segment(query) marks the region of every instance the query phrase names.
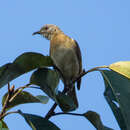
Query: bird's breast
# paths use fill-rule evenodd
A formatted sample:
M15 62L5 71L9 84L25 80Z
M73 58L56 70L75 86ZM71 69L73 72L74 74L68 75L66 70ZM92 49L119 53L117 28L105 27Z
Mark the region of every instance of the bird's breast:
M75 53L75 52L72 47L69 47L63 44L53 44L50 49L50 55L55 65L59 68L63 75L66 80L71 80L76 76L78 75L79 71L79 66L77 57Z

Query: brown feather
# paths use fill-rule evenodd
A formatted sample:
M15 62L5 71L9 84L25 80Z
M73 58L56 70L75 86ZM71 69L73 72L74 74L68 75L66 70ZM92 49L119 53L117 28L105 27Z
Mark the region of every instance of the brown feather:
M76 40L74 40L74 41L76 45L74 48L75 52L76 52L79 64L79 75L82 71L82 61L81 52L78 44ZM81 77L77 82L77 86L78 90L80 90L81 82Z
M80 49L77 42L66 35L60 30L60 28L55 25L49 24L47 24L41 28L40 31L33 33L35 34L39 34L43 35L46 39L50 40L50 55L56 68L58 68L58 69L60 73L62 78L61 78L64 83L64 85L70 87L71 91L68 91L67 95L69 95L74 101L77 107L78 107L78 102L76 94L76 91L74 85L70 85L71 81L77 77L82 71L82 61ZM78 90L80 89L81 81L81 79L77 81L77 86Z

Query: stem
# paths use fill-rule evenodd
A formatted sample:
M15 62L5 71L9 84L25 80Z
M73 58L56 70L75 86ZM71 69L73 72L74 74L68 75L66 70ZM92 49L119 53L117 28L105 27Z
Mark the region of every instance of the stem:
M72 84L79 80L80 78L81 80L81 76L82 77L90 72L97 71L102 68L108 68L108 66L98 66L100 67L96 67L91 69L90 70L81 72L78 76L79 77L77 77L71 82Z
M49 111L46 115L45 117L47 120L54 114L55 114L54 110L56 109L57 105L55 102ZM64 87L64 89L62 93L65 94L66 92L66 87Z
M9 93L6 98L5 102L3 106L0 114L0 119L1 117L5 112L7 107L7 106L9 102Z
M45 118L48 120L55 112L54 111L57 106L57 104L55 102L52 107L46 115Z
M8 91L7 96L4 102L2 109L0 113L0 121L2 119L9 114L14 113L16 113L16 111L14 112L10 112L6 113L6 108L8 108L9 103L20 93L23 89L28 87L30 84L25 85L25 86L17 88L14 92L14 84L11 88L9 83L8 82ZM17 111L17 113L18 113L18 112Z
M60 113L55 113L51 116L63 115L70 115L79 116L83 116L83 114L75 113L70 113L58 112Z
M10 98L9 102L11 102L19 93L23 91L23 89L28 88L26 87L30 87L28 86L32 84L27 84L27 85L17 88L14 93L16 93Z
M1 120L6 116L10 114L16 113L20 113L17 111L11 111L13 112L4 113L1 117L0 115L0 120Z
M6 109L9 103L9 101L14 90L14 86L10 87L10 84L8 82L8 93L2 108L0 115L0 118L6 111Z
M19 89L23 89L28 87L32 84L27 84L23 86L16 89L15 92L19 90Z

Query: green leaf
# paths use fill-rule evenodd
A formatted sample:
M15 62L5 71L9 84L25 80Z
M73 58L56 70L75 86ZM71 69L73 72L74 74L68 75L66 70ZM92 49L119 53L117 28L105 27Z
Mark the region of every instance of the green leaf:
M9 130L6 124L3 120L0 120L0 130Z
M25 73L37 68L41 67L45 67L52 66L53 64L51 58L48 56L43 56L42 54L38 53L31 52L28 52L24 53L15 59L13 63L9 63L0 67L0 88L4 86L6 84L12 80Z
M47 96L40 95L36 95L38 96L35 96L41 103L46 104L48 103L49 99Z
M67 112L75 110L77 108L72 99L72 98L67 95L63 94L60 92L59 91L57 97L56 95L57 103L62 110L63 112Z
M130 100L129 102L130 96L130 80L124 76L118 73L113 71L103 70L101 72L105 82L106 89L104 94L117 120L121 129L129 130L130 128Z
M49 100L48 97L39 95L38 96L34 96L28 92L24 91L20 92L12 101L9 102L8 108L7 106L6 111L12 108L21 104L30 103L41 103L46 104L48 101ZM3 105L7 96L7 92L3 97L2 101L2 105ZM15 92L14 96L16 94Z
M109 69L110 69L123 75L130 79L130 61L120 61L122 62L117 62L110 65L109 64Z
M11 64L12 63L7 63L9 64L6 64L1 67L0 68L0 79L2 77L4 73L8 68Z
M54 70L53 70L46 68L41 68L37 70L32 74L32 75L30 79L30 83L33 84L40 86L41 90L42 90L50 97L55 100L57 99L55 99L56 95L56 91L59 81L59 77L58 73Z
M19 67L18 65L12 63L8 63L10 64L7 64L1 67L0 70L1 74L0 72L0 89L2 87L9 82L22 74L23 74L23 73Z
M125 121L122 113L121 110L116 104L118 104L118 102L115 95L114 95L112 90L109 86L109 85L105 80L104 78L105 84L105 86L107 86L105 91L104 94L105 98L112 109L113 112L115 116L120 127L121 128L125 129L124 128L126 129Z
M41 67L48 67L53 65L52 62L51 58L48 56L43 56L42 54L38 53L31 52L27 52L25 53L24 53L15 59L13 63L17 64L21 69L23 72L28 72L36 68Z
M19 114L24 117L25 120L33 130L60 130L57 126L50 121L46 119L36 115L24 113L23 114L20 110Z
M101 120L99 114L96 114L98 113L91 111L89 111L83 114L85 118L87 118L93 125L97 130L114 130L103 125Z

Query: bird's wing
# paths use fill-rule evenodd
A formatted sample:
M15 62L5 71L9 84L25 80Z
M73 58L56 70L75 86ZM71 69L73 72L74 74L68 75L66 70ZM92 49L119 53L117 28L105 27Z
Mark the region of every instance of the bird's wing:
M75 44L74 49L76 53L79 65L79 75L82 71L82 58L80 49L78 44L76 40L74 40ZM80 78L77 82L77 86L78 90L80 89L81 81L81 80Z

